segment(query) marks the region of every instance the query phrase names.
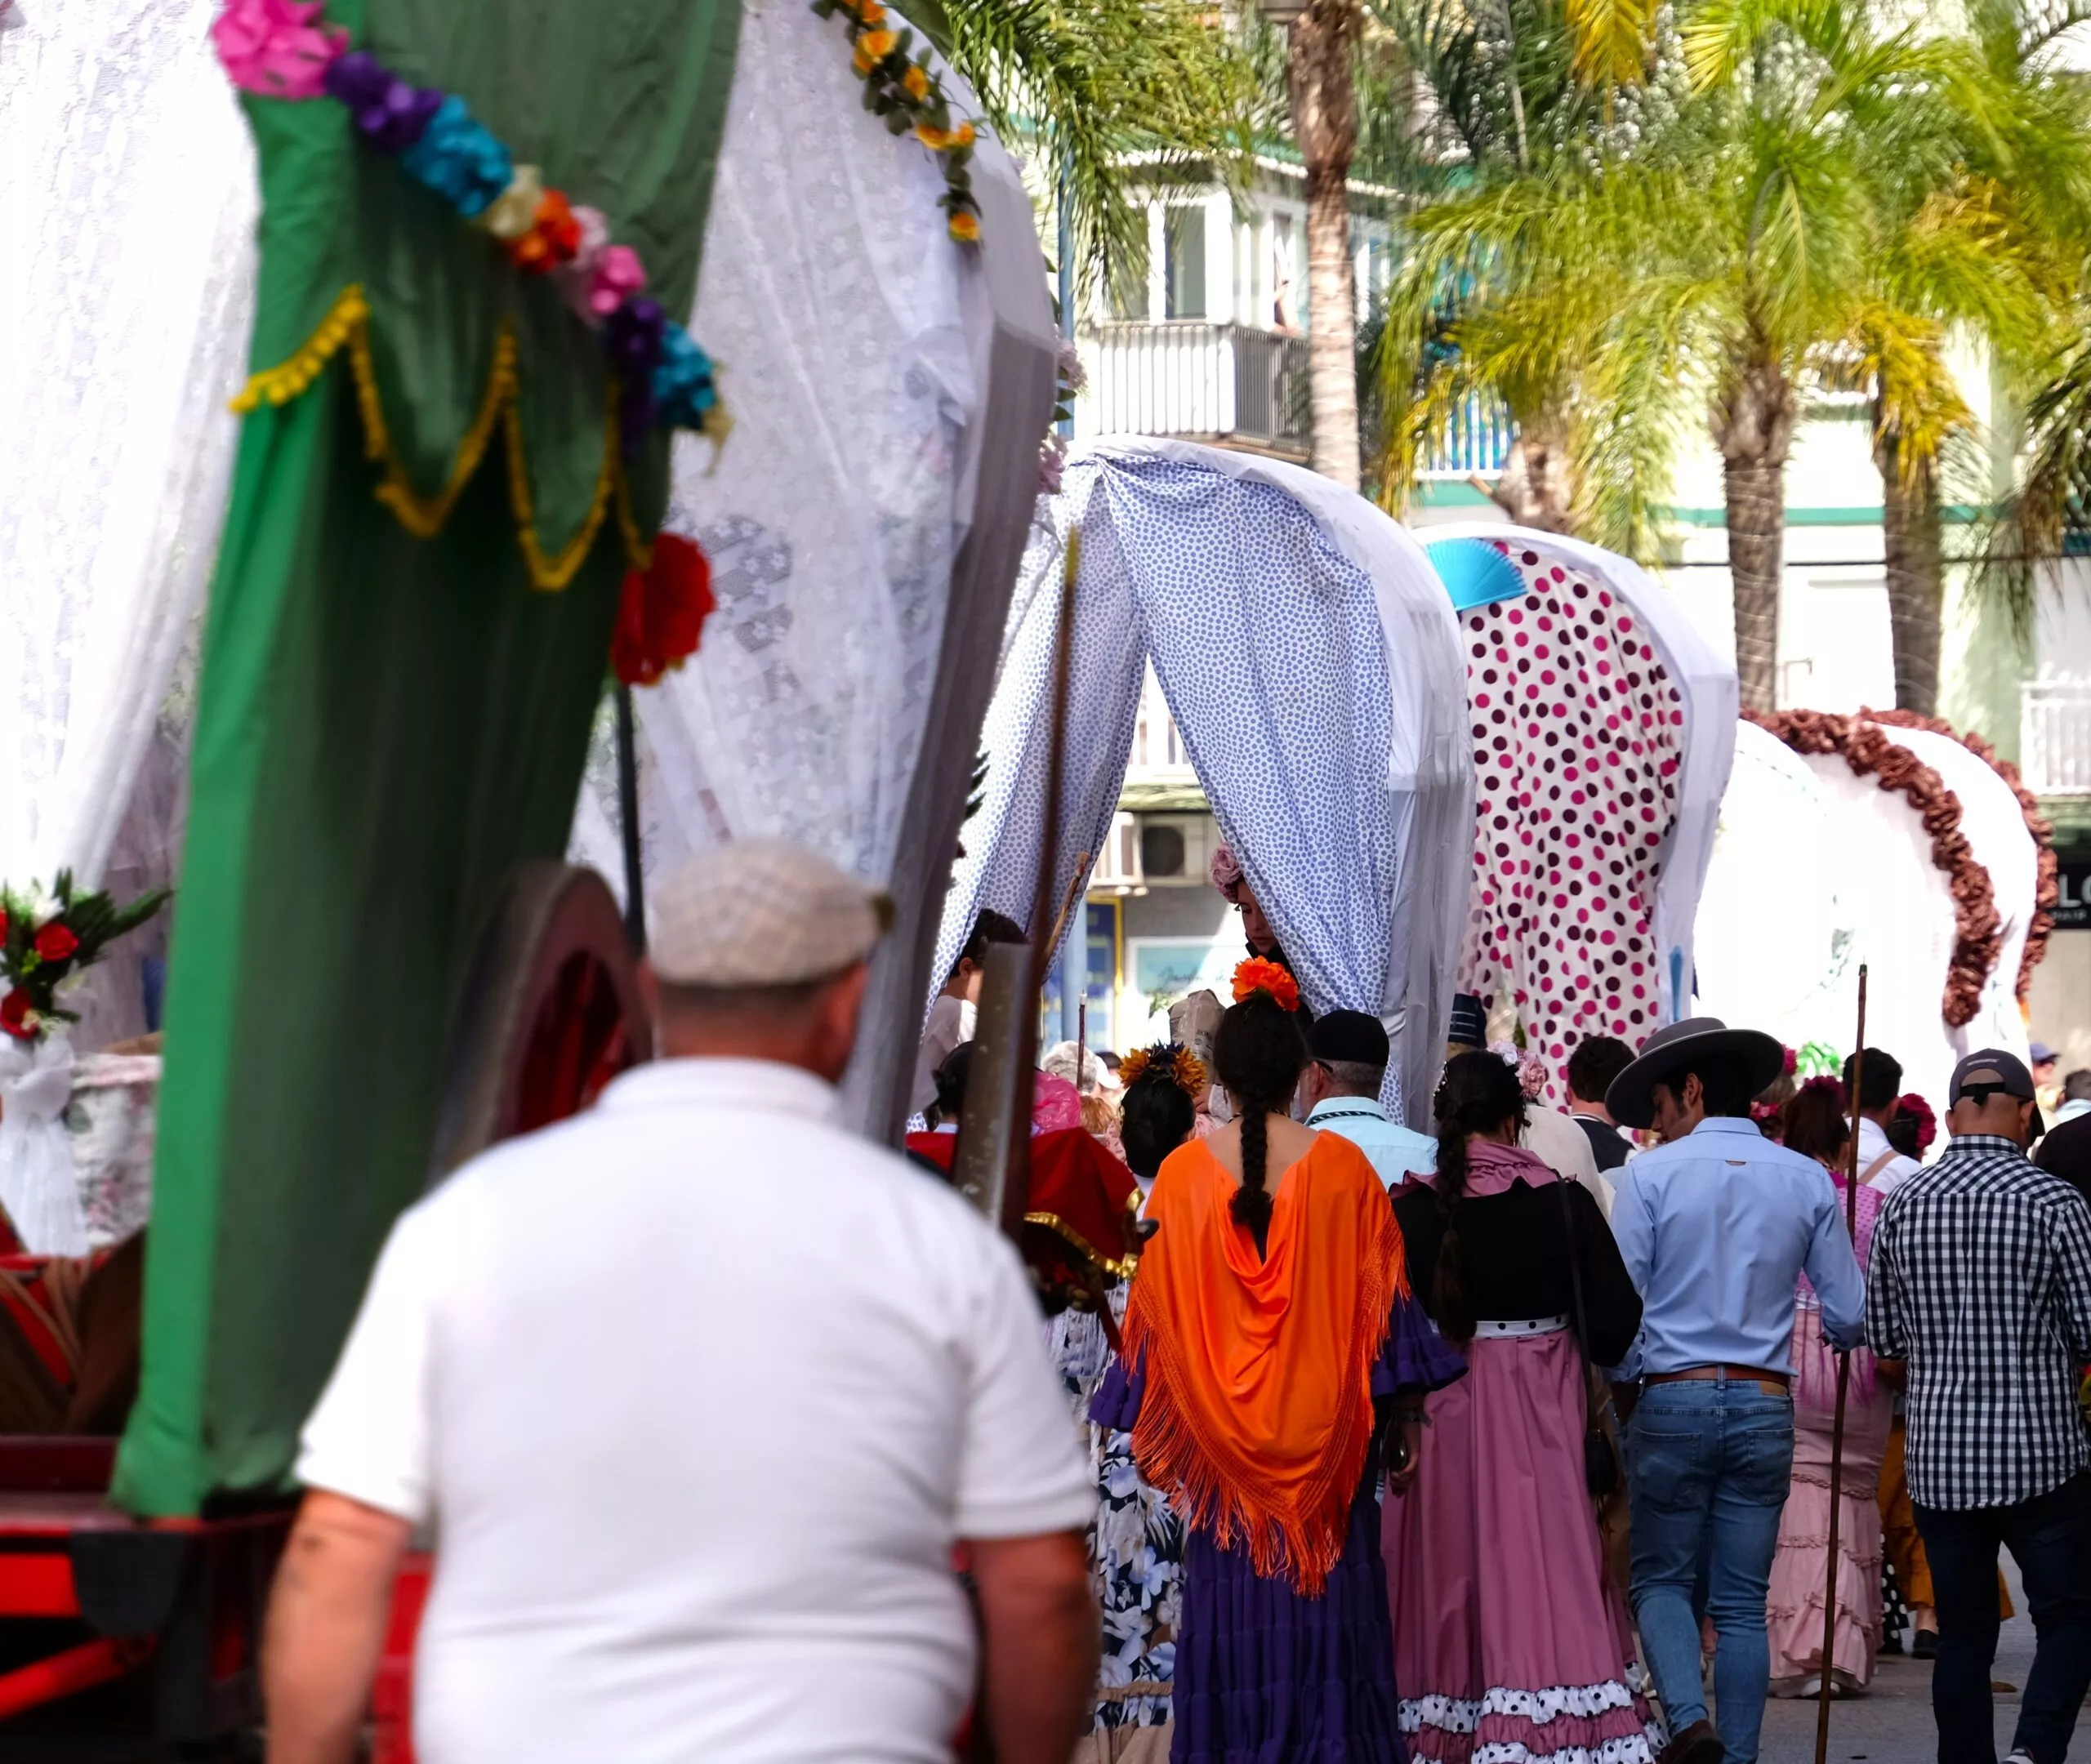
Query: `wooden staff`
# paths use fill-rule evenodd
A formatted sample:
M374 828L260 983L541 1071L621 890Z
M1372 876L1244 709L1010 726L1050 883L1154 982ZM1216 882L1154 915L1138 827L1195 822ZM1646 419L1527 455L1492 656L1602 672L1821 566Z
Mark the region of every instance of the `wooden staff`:
M1833 1652L1837 1610L1838 1557L1843 1450L1850 1368L1850 1353L1841 1351L1838 1356L1838 1374L1832 1441L1824 1639L1822 1644L1814 1764L1826 1764L1833 1686ZM1867 969L1862 963L1859 969L1857 1039L1850 1085L1851 1128L1846 1148L1847 1223L1855 1249L1859 1132L1865 1062Z

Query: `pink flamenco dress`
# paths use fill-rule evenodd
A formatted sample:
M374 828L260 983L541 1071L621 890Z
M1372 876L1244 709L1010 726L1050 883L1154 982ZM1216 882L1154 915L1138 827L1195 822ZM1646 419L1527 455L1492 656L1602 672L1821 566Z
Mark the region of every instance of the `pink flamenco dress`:
M1429 1396L1418 1474L1407 1491L1387 1498L1383 1526L1403 1735L1415 1764L1496 1764L1558 1759L1563 1764L1652 1764L1666 1738L1649 1701L1622 1594L1607 1581L1595 1512L1585 1487L1584 1365L1571 1321L1576 1306L1569 1255L1581 1276L1592 1364L1614 1364L1626 1354L1639 1325L1640 1304L1608 1227L1591 1196L1524 1150L1476 1141L1457 1223L1478 1327L1465 1352L1469 1376ZM1412 1178L1395 1196L1417 1292L1430 1294L1442 1227L1430 1182Z
M1828 1559L1831 1453L1837 1378L1835 1352L1821 1335L1820 1303L1804 1275L1799 1287L1791 1351L1795 1376L1795 1451L1791 1483L1769 1581L1768 1620L1773 1692L1786 1695L1802 1695L1821 1671ZM1861 1348L1851 1355L1838 1528L1838 1612L1831 1664L1837 1681L1847 1689L1862 1688L1870 1682L1883 1632L1881 1570L1883 1541L1877 1489L1892 1425L1892 1393L1878 1378L1873 1356ZM1861 1267L1868 1266L1872 1231L1884 1198L1878 1189L1863 1184L1859 1187L1856 1250ZM1842 1207L1848 1191L1842 1178L1834 1178Z

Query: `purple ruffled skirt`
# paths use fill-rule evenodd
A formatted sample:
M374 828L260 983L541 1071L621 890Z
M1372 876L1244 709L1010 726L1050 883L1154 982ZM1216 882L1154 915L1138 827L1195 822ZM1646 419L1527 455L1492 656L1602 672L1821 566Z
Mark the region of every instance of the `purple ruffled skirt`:
M1344 1549L1320 1596L1305 1597L1286 1578L1258 1576L1242 1547L1219 1548L1208 1532L1188 1528L1172 1703L1171 1764L1408 1764L1401 1730L1375 1471L1370 1469L1352 1505ZM1388 1341L1371 1379L1375 1396L1438 1389L1462 1374L1465 1361L1439 1338L1419 1304L1406 1298L1394 1307ZM1114 1362L1092 1405L1092 1419L1129 1431L1138 1419L1145 1375Z

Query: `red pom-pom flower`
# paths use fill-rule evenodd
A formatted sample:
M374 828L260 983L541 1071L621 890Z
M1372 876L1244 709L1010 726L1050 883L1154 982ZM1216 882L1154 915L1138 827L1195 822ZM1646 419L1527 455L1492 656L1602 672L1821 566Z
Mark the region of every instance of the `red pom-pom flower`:
M1239 1004L1260 991L1266 994L1288 1013L1298 1010L1300 1001L1298 983L1291 973L1280 964L1260 958L1251 958L1237 965L1232 979L1234 1000Z
M611 659L617 679L626 685L653 685L699 649L703 623L716 604L707 560L697 544L664 531L657 538L652 566L647 572L627 571L613 641Z

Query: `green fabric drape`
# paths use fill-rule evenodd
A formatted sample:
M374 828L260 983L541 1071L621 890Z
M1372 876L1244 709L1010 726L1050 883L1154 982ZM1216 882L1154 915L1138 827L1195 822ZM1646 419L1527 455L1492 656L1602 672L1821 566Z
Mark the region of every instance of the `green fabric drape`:
M422 1188L454 993L493 891L515 862L564 849L625 562L613 517L563 593L533 592L519 547L502 444L497 439L434 538L412 537L381 503L346 351L298 398L247 418L207 617L184 863L171 966L140 1396L119 1454L114 1498L142 1515L193 1514L212 1493L279 1486L391 1220ZM514 327L529 482L542 541L555 550L581 528L602 473L605 388L597 342L546 287L517 277L494 245L354 138L338 105L249 102L261 160L262 262L252 365L265 370L295 354L349 283L364 287L386 426L417 492L434 496L482 407L500 323ZM514 151L638 247L671 314L689 310L738 31L738 0L372 0L329 14L403 77L457 91ZM665 496L666 446L657 439L631 465L635 514L650 532Z

